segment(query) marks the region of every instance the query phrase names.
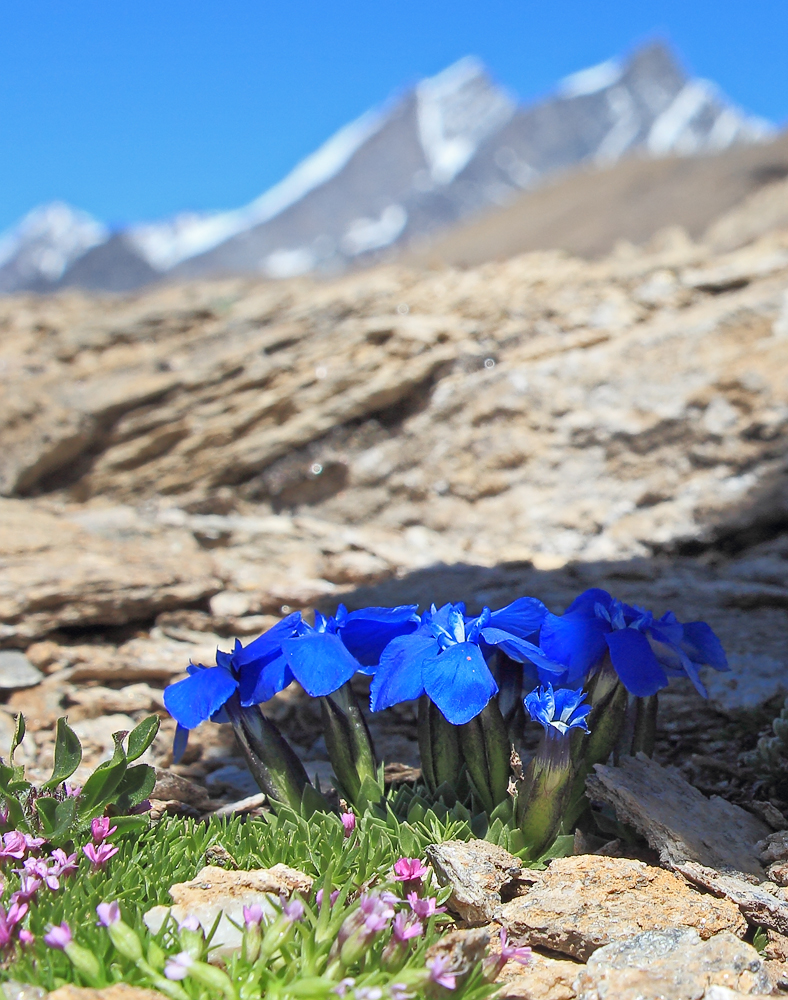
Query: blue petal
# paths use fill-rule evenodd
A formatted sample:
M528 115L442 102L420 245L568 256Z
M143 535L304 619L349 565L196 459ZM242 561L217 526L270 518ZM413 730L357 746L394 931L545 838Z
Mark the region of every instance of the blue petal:
M540 647L549 659L566 666L572 677L583 678L598 664L607 651L605 635L610 629L610 623L595 616L588 617L584 614L568 613L561 617L548 613L545 617L540 634Z
M419 698L425 692L422 676L422 666L424 661L436 655L439 649L436 639L431 634L415 633L411 635L395 638L386 648L381 656L379 665L372 681L370 692L370 706L372 711L378 711L399 703Z
M328 632L313 632L306 635L282 640L282 649L287 659L287 663L294 676L311 697L321 697L332 693L349 680L358 669L359 665L336 634Z
M420 621L416 604L391 608L372 607L349 613L340 632L342 641L354 657L364 666L371 667L377 665L384 650L389 643L398 636L411 634L419 627Z
M718 671L725 671L730 669L725 653L719 639L707 623L703 622L691 622L683 625L683 634L681 646L693 662L702 666L709 666Z
M667 677L653 652L645 635L635 629L627 628L611 632L606 638L613 666L624 686L629 692L637 697L645 697L655 694L658 690L667 686L668 682Z
M604 607L609 610L613 603L613 599L610 593L600 588L590 588L578 596L570 605L566 610L565 615L581 614L590 617L595 616L595 608L596 604L600 604Z
M167 687L164 692L164 705L180 725L187 729L193 729L219 711L237 689L239 682L225 669L217 666L200 671L185 679Z
M266 661L279 652L282 640L296 634L296 630L301 621L301 612L293 612L246 646L233 653L233 664L237 670L257 660Z
M267 701L290 684L293 679L293 675L288 665L287 657L281 651L265 664L254 664L241 670L240 683L240 697L242 706L247 707Z
M498 628L524 639L528 638L538 632L547 611L545 605L537 599L530 597L522 597L503 608L493 612L490 617L490 623L493 627Z
M477 645L465 641L450 646L440 654L424 661L422 665L422 673L426 693L451 724L460 725L468 722L478 715L499 689Z
M189 733L189 729L177 724L173 743L172 756L172 760L173 764L179 764L187 748Z

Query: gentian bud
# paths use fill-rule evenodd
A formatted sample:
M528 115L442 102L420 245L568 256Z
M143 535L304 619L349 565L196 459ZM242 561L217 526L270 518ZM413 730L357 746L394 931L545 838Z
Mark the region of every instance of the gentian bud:
M475 790L481 801L483 807L488 814L492 813L496 806L509 798L508 790L511 771L511 746L506 726L496 699L491 699L485 707L474 719L458 728L460 749Z
M525 708L532 718L542 724L544 733L540 746L530 763L517 794L516 817L529 848L531 857L538 858L554 840L564 817L564 810L570 799L575 772L571 757L571 733L573 729L588 731L586 718L592 707L583 704L585 694L582 689L575 691L563 688L555 692L549 683L546 688L532 691L524 700Z
M377 780L377 765L369 731L348 681L332 693L320 699L326 745L334 772L347 798L354 803L358 802L362 787L367 779L366 788L372 787Z

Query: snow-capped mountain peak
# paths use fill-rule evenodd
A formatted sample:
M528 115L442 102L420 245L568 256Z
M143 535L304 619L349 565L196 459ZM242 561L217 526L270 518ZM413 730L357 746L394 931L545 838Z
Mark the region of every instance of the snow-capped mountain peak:
M416 89L419 136L433 183L441 185L448 184L466 166L482 142L506 123L515 111L515 102L503 91L492 83L482 63L476 57L467 56L436 75L421 82Z
M33 209L14 227L0 237L0 290L19 285L34 287L55 282L61 277L69 265L92 247L104 242L108 236L108 229L87 213L73 208L65 203L56 201Z

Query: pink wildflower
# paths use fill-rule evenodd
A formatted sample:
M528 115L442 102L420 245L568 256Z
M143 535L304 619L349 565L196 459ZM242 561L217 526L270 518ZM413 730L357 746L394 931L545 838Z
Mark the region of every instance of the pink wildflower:
M407 898L412 910L420 920L425 920L431 917L446 911L446 907L437 907L435 898L431 897L425 898L421 898L414 892L410 892Z
M450 967L449 962L446 958L439 955L427 960L426 965L430 972L430 980L435 983L451 990L456 989L456 976L448 971Z
M96 908L96 912L99 919L98 922L101 926L108 927L120 921L121 915L119 905L116 900L111 902L98 904Z
M171 980L177 981L185 978L194 960L187 952L181 952L168 960L165 966L164 973L165 977Z
M24 836L28 850L37 850L46 843L46 839L41 837L36 837L30 834L24 834Z
M64 782L64 787L65 793L67 797L77 797L81 794L82 790L82 786L77 785L71 786L65 783Z
M24 946L33 943L34 939L34 935L27 929L23 928L19 930L18 937L20 943Z
M333 890L329 896L329 904L332 908L340 894L340 890ZM318 908L321 908L324 893L322 888L316 892L316 904Z
M418 880L419 882L427 875L428 870L424 864L418 858L408 858L402 857L393 865L394 873L393 878L397 881L409 882Z
M60 886L58 875L55 866L49 867L46 860L39 858L27 858L23 864L23 869L14 869L21 875L27 874L47 885L47 887L54 891L58 890Z
M0 848L0 859L4 859L13 858L17 860L21 860L27 851L28 847L25 835L15 830L3 834L2 841Z
M94 843L98 845L102 843L117 830L117 826L110 827L111 820L107 817L99 817L93 819L91 823L91 832Z
M344 830L344 834L345 838L349 838L356 828L356 815L352 812L343 812L341 815L341 820Z
M65 949L72 940L72 935L68 923L64 921L58 926L53 926L44 936L45 943L50 947L61 950Z
M243 911L244 923L248 926L260 926L263 920L264 914L262 906L257 903L255 903L250 906L244 906Z
M530 963L532 954L530 947L526 946L510 945L508 942L508 936L506 928L502 927L500 933L501 955L505 961L513 960L521 964L526 965Z
M23 902L28 902L32 900L42 885L41 880L26 872L20 875L20 888L12 895L12 900Z
M304 918L305 910L303 903L298 899L291 899L291 901L282 901L282 917L289 923L296 922Z
M108 843L102 843L97 846L91 843L83 847L84 853L95 869L102 868L112 856L118 853L118 848Z
M56 848L51 853L51 857L54 862L52 869L57 876L66 877L76 873L78 870L78 855L76 852L69 855L61 848Z
M392 926L393 934L397 941L404 943L410 939L423 935L423 924L417 919L413 920L405 912L401 911L395 915Z

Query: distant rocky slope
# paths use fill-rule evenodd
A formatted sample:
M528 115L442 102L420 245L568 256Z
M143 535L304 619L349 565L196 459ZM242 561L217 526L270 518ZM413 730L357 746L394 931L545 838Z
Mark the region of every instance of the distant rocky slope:
M190 213L113 233L63 204L36 210L0 243L0 291L70 287L117 292L134 289L158 280L250 274L278 278L313 272L334 275L357 263L372 264L402 247L412 247L468 218L505 204L561 172L582 165L600 169L630 157L696 156L760 142L770 136L769 124L737 110L710 82L689 78L665 46L657 43L642 48L625 61L612 60L565 78L554 94L531 106L519 108L476 59L468 57L341 129L275 186L243 208L218 213ZM612 212L620 227L622 205ZM492 256L510 252L502 246Z

